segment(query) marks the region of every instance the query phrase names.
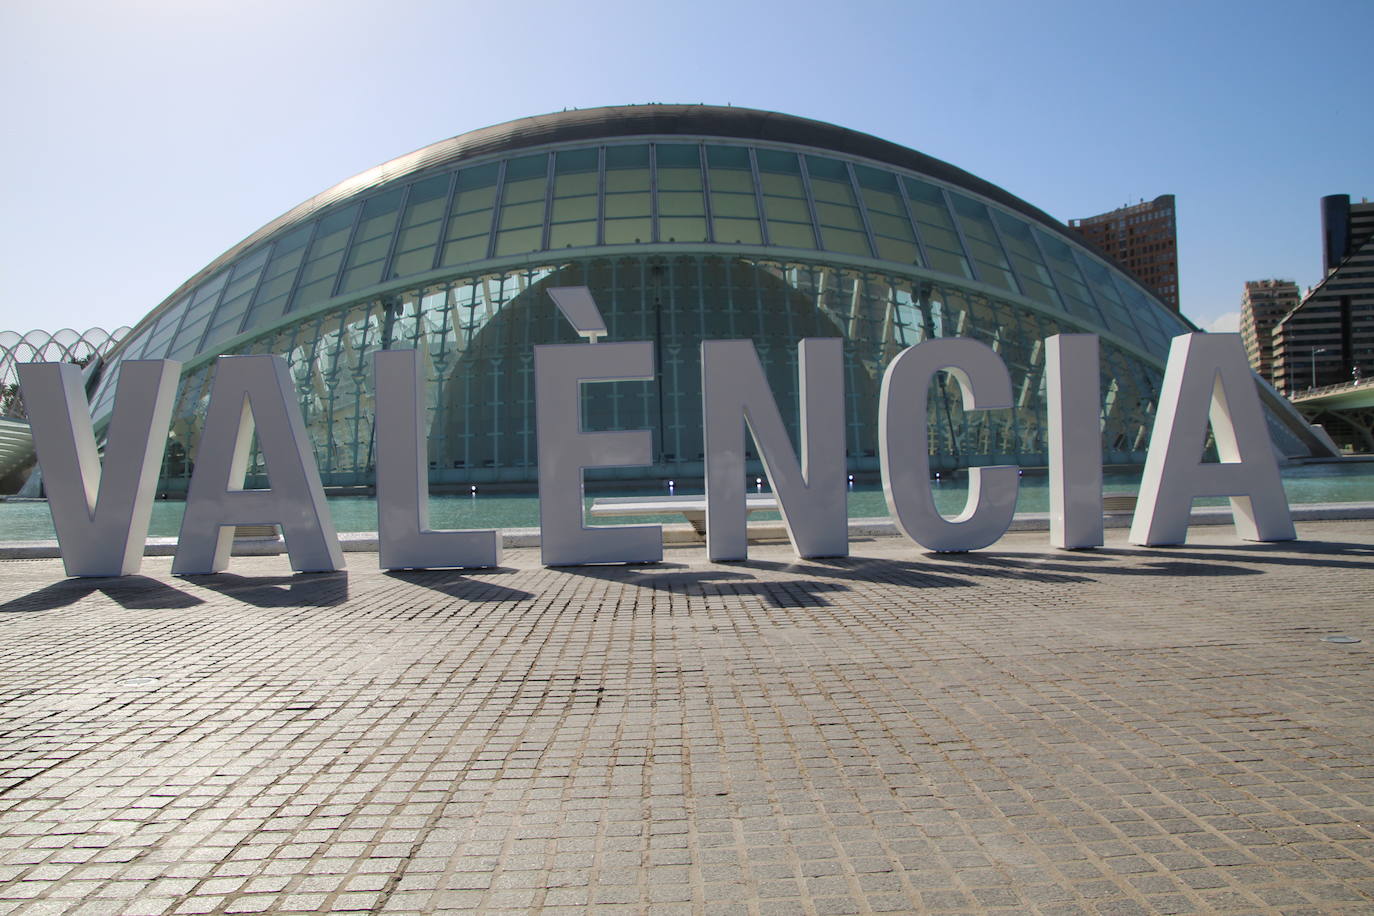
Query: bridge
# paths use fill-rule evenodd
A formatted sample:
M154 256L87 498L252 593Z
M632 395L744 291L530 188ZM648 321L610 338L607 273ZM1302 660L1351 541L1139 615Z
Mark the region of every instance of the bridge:
M1348 443L1360 451L1374 453L1374 377L1294 393L1289 399L1310 422L1322 424L1330 435L1339 442Z

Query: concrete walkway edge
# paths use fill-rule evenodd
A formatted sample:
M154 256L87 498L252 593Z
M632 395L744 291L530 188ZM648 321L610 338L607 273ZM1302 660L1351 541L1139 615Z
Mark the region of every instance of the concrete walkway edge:
M1293 505L1290 509L1294 522L1374 519L1374 501ZM57 540L0 542L0 559L47 559L61 557ZM891 537L901 535L891 518L849 519L849 538ZM285 547L282 538L236 538L233 549L233 556L269 556L285 553ZM502 530L502 542L505 549L540 547L540 528L511 528ZM1229 507L1203 507L1192 510L1190 524L1200 526L1227 525L1234 523ZM346 532L338 536L345 552L378 552L377 532ZM701 544L703 539L688 524L662 524L665 545L679 546ZM1008 531L1049 531L1049 513L1017 513ZM144 556L170 556L176 553L177 538L156 536L145 541ZM780 520L749 524L751 539L786 538L786 532ZM1104 517L1104 527L1110 529L1130 527L1132 515L1128 514L1109 514Z

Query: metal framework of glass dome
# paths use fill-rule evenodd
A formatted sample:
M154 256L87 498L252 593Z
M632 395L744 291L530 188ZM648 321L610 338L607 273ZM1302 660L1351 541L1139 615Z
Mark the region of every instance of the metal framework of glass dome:
M97 424L109 414L122 359L173 358L185 361L163 488L176 491L189 477L216 356L266 352L286 357L326 485L368 485L373 475L371 352L401 347L419 350L426 377L431 484L534 480L532 346L575 340L544 291L551 286L588 285L606 317L611 339L655 341L659 377L652 383L616 383L583 398L589 428L656 429L654 466L625 470L626 477L701 475L699 341L746 337L754 340L785 417L796 419L796 342L811 335L845 339L848 462L858 472L876 468L876 395L883 368L902 349L930 338L966 335L991 345L1008 365L1018 396L1013 411L964 414L956 388L936 386L930 405L932 464L944 468L1003 462L1044 463L1043 339L1059 332L1092 332L1102 337L1103 447L1107 462L1142 461L1170 338L1195 329L1112 262L1033 206L953 166L868 135L777 113L699 106L648 105L567 112L514 121L437 143L345 181L278 218L206 267L139 323L111 356L92 403Z

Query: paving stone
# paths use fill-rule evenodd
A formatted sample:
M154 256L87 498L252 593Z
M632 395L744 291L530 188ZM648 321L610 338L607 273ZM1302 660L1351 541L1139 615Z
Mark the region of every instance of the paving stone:
M350 554L346 573L292 575L283 558L238 558L222 577L171 577L169 560L149 558L140 577L68 581L55 560L5 561L0 586L0 913L228 914L233 913L848 913L959 912L1069 914L1374 912L1374 525L1366 521L1299 523L1300 542L1248 545L1221 528L1196 532L1185 547L1145 550L1114 539L1099 551L1053 552L1040 534L1012 534L985 552L931 556L896 538L854 542L850 558L799 562L781 545L752 545L748 562L710 565L699 548L670 548L662 565L542 569L534 551L511 550L499 570L380 573L369 554ZM1338 632L1364 640L1343 646L1319 639Z

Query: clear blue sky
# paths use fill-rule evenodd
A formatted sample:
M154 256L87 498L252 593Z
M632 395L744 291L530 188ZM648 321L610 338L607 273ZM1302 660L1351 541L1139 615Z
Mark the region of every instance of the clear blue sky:
M439 139L509 119L567 108L639 102L707 102L779 110L870 132L966 168L1066 221L1167 192L1178 196L1183 311L1205 327L1236 310L1243 281L1279 275L1309 286L1320 278L1319 197L1334 193L1374 197L1374 118L1369 61L1374 2L1053 2L738 2L473 3L456 0L7 0L0 7L0 61L5 133L0 155L7 186L0 222L0 329L131 325L214 257L280 213L351 174Z

